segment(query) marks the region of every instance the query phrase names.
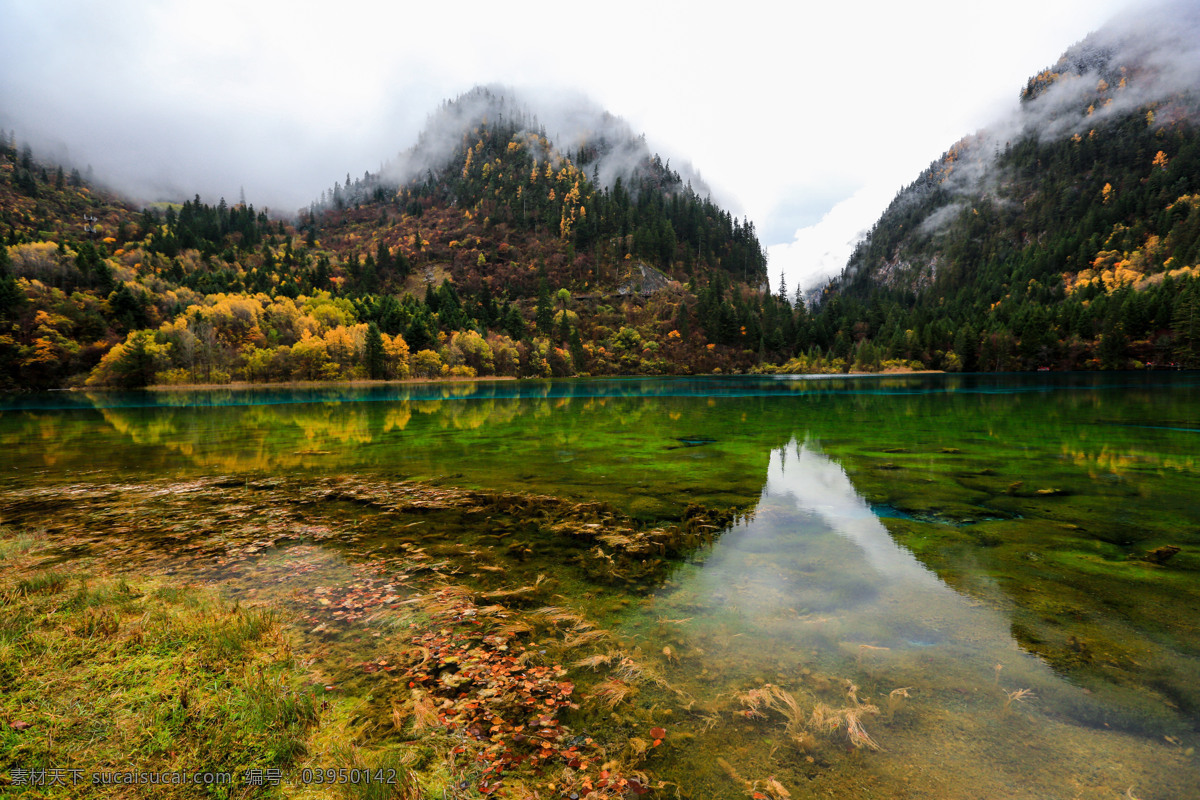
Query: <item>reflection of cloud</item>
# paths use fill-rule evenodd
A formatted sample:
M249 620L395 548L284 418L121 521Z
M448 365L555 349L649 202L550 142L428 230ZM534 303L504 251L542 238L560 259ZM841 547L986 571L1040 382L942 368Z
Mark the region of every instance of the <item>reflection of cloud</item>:
M791 496L799 509L817 515L835 531L858 545L863 551L869 563L881 576L889 579L942 585L940 580L908 551L895 543L886 528L854 487L844 469L837 463L806 445L798 445L794 439L785 447L772 451L764 496Z

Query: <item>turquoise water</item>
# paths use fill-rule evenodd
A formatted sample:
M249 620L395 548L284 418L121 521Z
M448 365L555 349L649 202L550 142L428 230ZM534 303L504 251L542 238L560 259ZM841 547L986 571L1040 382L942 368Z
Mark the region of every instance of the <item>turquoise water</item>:
M212 475L361 476L605 501L649 523L679 518L690 503L738 509L738 521L670 569L662 583L629 591L629 605L561 597L619 637L619 650L645 666L638 694L610 718L581 720L626 736L641 719L668 722L674 738L650 766L692 797L779 796L766 781L777 780L795 797L1200 797L1195 747L1200 720L1200 566L1200 376L1188 373L1041 376L926 376L801 379L734 377L684 379L430 384L379 388L31 396L0 399L1 488ZM856 746L846 737L845 715L854 715L880 750ZM818 706L842 717L840 729L822 732L811 716ZM1168 545L1181 549L1160 564L1152 554Z

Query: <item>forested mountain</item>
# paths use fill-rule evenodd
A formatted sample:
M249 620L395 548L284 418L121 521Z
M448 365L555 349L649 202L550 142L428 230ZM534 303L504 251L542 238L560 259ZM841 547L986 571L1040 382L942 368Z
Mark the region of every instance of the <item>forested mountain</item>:
M873 348L885 356L919 359L931 367L951 369L1122 368L1143 364L1200 366L1200 14L1194 3L1170 5L1117 21L1069 49L1056 64L1028 80L1015 116L954 145L896 198L853 255L843 274L824 289L817 314L819 327L843 338L843 348Z
M791 305L766 293L766 258L752 225L715 205L697 177L672 170L620 121L597 111L566 118L569 150L555 145L540 122L506 91L479 88L441 107L416 145L376 173L335 185L292 220L273 219L242 201L159 203L140 210L18 147L10 133L0 155L0 376L10 390L90 383L97 385L493 375L532 376L745 370L789 356L795 344Z
M583 289L620 283L634 262L652 265L681 280L719 268L731 280L754 286L766 281L766 260L751 223L731 216L669 167L620 121L596 111L596 119L572 120L578 128L567 134L575 149L563 149L547 136L546 127L504 90L478 88L441 108L427 131L416 146L376 173L335 186L309 208L305 228L344 244L364 215L342 212L369 210L376 228L388 228L388 235L366 234L371 240L417 255L405 240L423 226L430 231L454 222L423 220L426 212L453 209L468 225L459 225L460 245L470 236L517 248L530 238L562 245L546 276L553 284ZM474 262L460 254L436 253L439 261L451 264L454 281L501 282L512 291L534 295L538 284L524 273L504 269L516 259L488 253L481 264L473 251Z
M375 172L341 180L290 219L270 217L247 203L193 199L141 207L105 191L77 170L43 160L9 131L0 145L0 388L460 376L558 376L748 371L829 372L903 367L960 370L1111 368L1200 364L1200 10L1185 2L1117 21L1069 49L1057 63L1028 80L1013 116L954 145L897 197L813 307L766 291L767 260L752 223L721 209L691 167L671 168L621 121L585 104L547 106L542 117L507 89L477 88L437 109L417 142Z

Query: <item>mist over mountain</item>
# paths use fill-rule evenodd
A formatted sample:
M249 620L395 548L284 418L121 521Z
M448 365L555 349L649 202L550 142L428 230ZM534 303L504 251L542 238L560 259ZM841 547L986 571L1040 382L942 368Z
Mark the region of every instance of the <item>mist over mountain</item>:
M245 199L208 203L198 195L181 203L155 203L142 209L7 135L0 142L0 379L0 385L21 389L90 383L132 387L155 383L507 376L515 377L744 371L789 354L792 315L787 303L766 293L766 256L752 224L716 204L694 170L672 168L621 120L573 97L534 112L510 90L482 87L441 105L413 146L360 179L348 175L290 220L270 217Z
M1020 93L1020 103L1014 113L957 142L898 196L884 216L920 203L926 215L919 224L919 233L931 234L943 229L973 199L999 197L1011 175L1004 170L1003 155L1017 142L1034 142L1048 146L1074 136L1095 136L1113 123L1153 110L1157 125L1200 120L1200 4L1192 2L1169 2L1119 16L1099 30L1067 49L1055 64L1030 77ZM851 273L861 266L861 247L849 264ZM927 203L931 196L941 202Z
M565 157L584 169L599 189L611 189L619 178L628 187L655 160L679 176L680 181L701 197L712 198L712 190L688 161L662 164L660 157L651 151L644 134L636 135L628 123L581 95L543 91L530 94L506 86L478 86L452 100L445 100L435 112L429 115L414 144L383 164L376 173L367 172L360 180L347 176L346 185L329 189L313 208L328 208L336 190L346 203L361 202L381 187L393 190L424 179L429 174L442 172L460 154L463 139L480 127L498 126L523 139L537 154L536 158L550 161L556 169Z
M1200 338L1200 315L1195 312L1200 240L1200 3L1179 1L1120 17L1066 50L1056 63L1031 77L1021 91L1021 104L1011 116L956 143L898 195L852 255L843 273L819 293L828 346L849 350L867 343L882 353L917 359L930 366L958 369L1125 367L1138 364L1195 364Z
M404 183L445 162L452 152L452 144L469 130L488 121L503 122L506 117L524 133L538 135L551 141L558 153L578 155L586 150L592 153L587 163L595 166L600 188L610 188L618 177L628 180L653 155L643 135L636 135L627 122L605 110L584 95L543 92L533 94L502 86L477 87L452 101L447 101L430 117L415 146L403 152L384 169L385 177ZM675 164L675 170L703 197L713 193L688 161Z
M161 203L142 208L110 193L80 169L5 135L0 146L0 380L11 388L169 383L498 375L520 377L721 372L833 372L923 368L957 370L1116 368L1198 364L1200 351L1200 137L1197 133L1197 3L1167 5L1098 30L1025 82L1017 110L995 126L959 141L900 193L814 307L793 300L785 285L767 291L767 258L754 224L721 204L691 166L665 160L623 121L577 95L526 94L498 86L478 87L436 108L419 134L394 133L403 149L372 172L348 173L287 220L270 217L246 198Z

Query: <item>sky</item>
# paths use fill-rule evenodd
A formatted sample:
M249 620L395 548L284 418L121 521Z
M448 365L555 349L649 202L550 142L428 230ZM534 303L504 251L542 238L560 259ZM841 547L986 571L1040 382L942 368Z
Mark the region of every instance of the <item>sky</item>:
M477 84L506 84L528 96L582 94L624 119L673 165L691 163L723 206L753 222L768 253L772 286L809 287L840 271L852 247L896 194L953 143L1013 109L1026 80L1107 19L1137 5L1129 0L1009 0L976 4L945 0L823 2L748 0L736 3L614 2L536 6L464 0L453 4L247 0L180 1L0 0L0 124L42 155L93 168L95 176L145 201L191 197L239 199L286 216L307 205L337 180L363 175L412 145L431 111Z

